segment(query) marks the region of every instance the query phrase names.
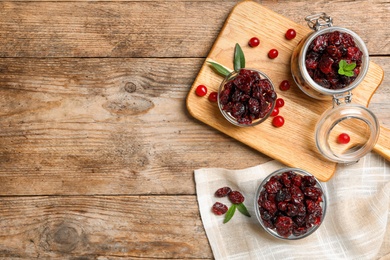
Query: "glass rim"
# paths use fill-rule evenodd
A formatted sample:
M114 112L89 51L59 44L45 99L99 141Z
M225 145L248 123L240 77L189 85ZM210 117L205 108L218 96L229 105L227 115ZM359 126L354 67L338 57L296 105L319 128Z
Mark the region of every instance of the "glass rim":
M255 126L265 121L271 114L275 106L276 101L275 99L273 103L272 101L271 107L267 114L264 117L253 120L251 124L242 124L238 123L237 119L232 116L227 112L223 110L222 104L220 102L220 94L224 87L227 81L228 81L232 79L237 75L238 75L239 71L243 69L256 72L260 75L262 79L266 79L269 81L273 91L276 93L274 84L273 83L271 79L263 72L257 69L249 68L242 68L238 71L234 70L227 75L223 80L220 85L218 91L217 99L218 107L221 113L225 119L231 123L236 126L243 127L248 127Z
M301 68L302 77L312 86L315 90L324 95L335 95L344 93L350 91L358 86L363 80L367 74L370 60L368 50L364 42L359 35L349 29L341 27L332 26L330 27L324 28L314 32L307 37L299 54L298 61ZM354 39L356 44L363 53L361 69L359 74L352 83L350 83L347 87L340 89L331 89L323 87L315 82L312 78L307 71L305 61L308 48L313 40L318 36L328 32L332 32L335 31L339 31L350 34Z
M288 167L284 167L274 171L265 177L258 186L255 193L254 202L254 208L256 217L258 221L264 230L269 234L276 238L283 240L298 240L307 237L312 234L321 226L324 221L326 215L327 207L327 191L318 179L314 175L303 169L299 168ZM285 237L281 236L274 230L265 226L261 217L258 203L258 199L261 193L264 189L265 184L268 182L271 177L289 171L291 171L300 175L313 176L316 181L316 185L321 189L322 193L322 197L323 201L321 203L322 208L323 212L322 218L320 223L311 227L308 232L300 236L290 235L289 237Z

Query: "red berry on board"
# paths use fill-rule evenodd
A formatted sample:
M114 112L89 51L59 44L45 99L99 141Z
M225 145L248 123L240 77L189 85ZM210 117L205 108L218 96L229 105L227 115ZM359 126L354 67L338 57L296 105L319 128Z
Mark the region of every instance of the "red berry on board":
M221 187L223 188L219 188L215 193L215 196L218 197L224 197L226 196L232 191L230 187Z
M244 202L245 199L241 192L237 191L231 191L228 195L228 197L233 204L239 204L243 202Z
M256 37L252 37L249 41L248 43L250 47L256 47L260 44L260 40Z
M286 39L291 40L295 38L296 36L296 31L293 29L289 29L287 30L285 35Z
M201 97L205 96L207 93L207 87L204 85L198 85L196 89L196 94Z
M268 57L271 59L275 59L278 55L278 51L275 49L271 49L268 54Z
M280 127L284 125L284 118L281 116L277 116L275 117L274 117L272 122L273 126L278 127Z
M280 84L280 86L279 86L282 91L286 91L290 89L290 84L288 80L283 80Z
M228 211L228 207L222 203L218 202L217 202L212 206L212 210L214 214L218 215L222 215L226 213Z
M278 108L283 107L285 102L284 101L282 98L277 98L275 102L275 106Z
M217 102L218 93L216 92L211 92L208 98L210 102Z
M272 112L271 115L273 117L278 115L279 113L279 108L277 107L275 107Z
M346 133L341 133L338 137L338 143L342 144L346 144L350 142L350 136Z

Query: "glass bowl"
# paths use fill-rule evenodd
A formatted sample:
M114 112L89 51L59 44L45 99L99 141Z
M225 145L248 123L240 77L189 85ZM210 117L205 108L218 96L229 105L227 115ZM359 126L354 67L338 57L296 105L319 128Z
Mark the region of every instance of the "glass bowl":
M266 232L276 238L286 240L295 240L304 238L314 233L322 223L325 217L327 205L327 200L325 191L320 182L312 175L306 171L298 168L282 168L272 173L265 178L257 188L254 201L255 214L260 224Z
M291 72L295 82L304 93L313 98L323 100L332 99L332 95L337 95L351 91L360 84L366 75L369 67L369 54L366 46L362 39L354 32L348 29L340 27L328 27L315 32L314 32L305 37L307 38L302 40L294 50L291 59ZM362 57L362 61L359 74L354 80L344 87L339 89L330 89L317 84L309 74L306 65L306 57L309 47L318 36L337 31L351 35L356 45L363 54Z
M218 106L220 111L227 121L236 126L245 127L258 125L266 120L270 115L275 106L275 101L277 97L273 83L267 75L260 71L253 69L245 69L247 68L231 72L221 83L218 92Z
M378 119L370 110L363 106L354 104L345 104L326 110L316 124L315 137L317 148L324 157L331 161L341 163L355 163L373 149L378 139L380 132L380 125ZM338 138L342 134L347 134L351 139L345 143L339 143Z

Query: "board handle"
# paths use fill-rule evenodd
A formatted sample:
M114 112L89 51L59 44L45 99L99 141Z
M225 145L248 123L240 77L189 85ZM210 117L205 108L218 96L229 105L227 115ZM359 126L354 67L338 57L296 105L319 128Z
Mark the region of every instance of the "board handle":
M380 126L380 132L377 143L376 144L373 149L374 151L384 157L385 159L390 161L390 129L388 129L382 126Z

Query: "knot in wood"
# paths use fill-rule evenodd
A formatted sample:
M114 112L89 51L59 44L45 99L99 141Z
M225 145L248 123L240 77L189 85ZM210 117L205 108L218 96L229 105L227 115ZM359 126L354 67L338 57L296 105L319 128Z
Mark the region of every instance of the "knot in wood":
M131 82L127 82L124 87L125 91L129 93L133 93L135 92L137 88L135 83Z
M75 249L80 240L79 235L77 231L74 227L66 226L60 226L55 232L53 236L53 238L52 249L56 251L65 252L69 252Z

